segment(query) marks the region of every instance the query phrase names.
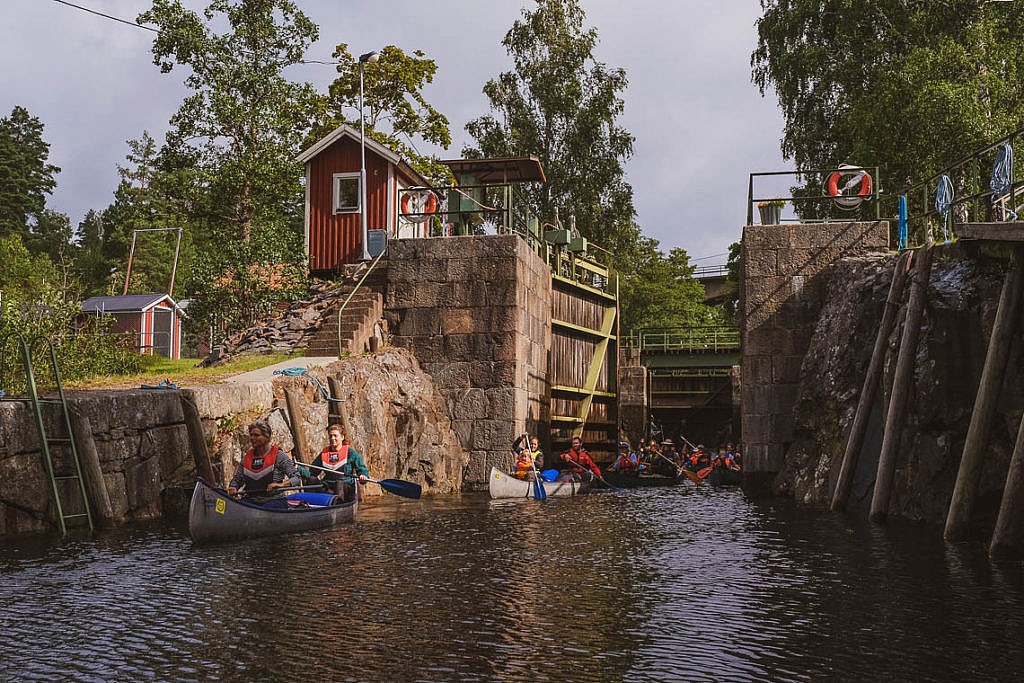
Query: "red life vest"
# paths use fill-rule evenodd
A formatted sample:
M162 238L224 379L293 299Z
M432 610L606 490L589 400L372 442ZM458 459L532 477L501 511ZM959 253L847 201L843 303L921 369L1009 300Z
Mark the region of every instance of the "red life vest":
M250 493L265 491L268 485L273 482L273 474L279 450L278 446L274 445L266 455L257 456L253 448L249 449L243 458L242 465L242 470L246 491Z
M324 448L320 455L322 464L324 468L332 470L338 470L346 465L348 460L347 458L349 446L344 444L339 451L330 451L328 448Z

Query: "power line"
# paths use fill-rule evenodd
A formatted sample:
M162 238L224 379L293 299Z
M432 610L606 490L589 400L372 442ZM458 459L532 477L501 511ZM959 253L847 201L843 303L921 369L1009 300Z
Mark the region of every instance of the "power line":
M86 7L64 0L53 0L54 2L98 16L130 26L142 29L159 34L161 30L108 14ZM333 62L321 60L297 60L296 63L305 64L316 64L334 66L339 66L341 62Z
M131 26L141 28L156 33L161 32L157 29L111 15L107 14L63 0L53 0L54 2L96 15Z

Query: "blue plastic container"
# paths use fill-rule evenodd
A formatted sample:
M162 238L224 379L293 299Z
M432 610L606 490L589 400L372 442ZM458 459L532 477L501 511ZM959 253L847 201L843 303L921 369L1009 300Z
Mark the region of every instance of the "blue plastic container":
M298 492L289 496L287 500L294 501L299 501L304 502L310 505L325 507L327 506L340 504L340 500L334 494L328 493L302 492Z
M541 476L545 481L550 482L554 482L557 478L560 470L554 469L548 469L541 472Z

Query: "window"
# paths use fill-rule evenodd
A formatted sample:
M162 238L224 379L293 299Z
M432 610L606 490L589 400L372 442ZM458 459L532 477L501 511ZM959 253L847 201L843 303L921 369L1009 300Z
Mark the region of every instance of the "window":
M349 173L333 174L333 194L334 200L333 213L342 213L358 212L360 208L360 173Z

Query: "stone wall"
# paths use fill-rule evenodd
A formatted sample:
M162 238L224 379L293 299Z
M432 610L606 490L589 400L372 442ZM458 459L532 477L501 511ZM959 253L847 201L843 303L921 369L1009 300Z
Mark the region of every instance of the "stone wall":
M247 425L256 418L268 419L274 433L271 439L293 453L295 440L285 404L285 389L297 389L301 424L310 448L304 460L323 447L331 403L320 388L328 386L328 375L337 378L344 389L341 399L351 444L364 455L373 478L401 478L422 484L425 494L459 491L469 458L452 429L444 400L408 351L391 349L372 355L346 359L297 377L282 376L271 382L214 385L184 389L68 392L69 403L89 420L103 478L116 523L184 514L197 475L181 404L182 394L196 403L217 477L223 484L231 476L248 446ZM0 535L52 531L56 513L45 471L34 417L26 403L7 400L0 402ZM43 412L50 437L63 436L58 414L52 404ZM61 447L53 450L57 476L71 473L71 460ZM74 512L78 496L62 496ZM373 485L367 493L379 493Z
M746 467L744 486L750 493L770 492L773 477L783 469L786 450L794 439L794 412L802 364L823 307L827 299L830 268L841 258L888 248L889 227L887 222L865 222L776 225L749 225L744 228L742 242L741 306L742 384L742 434Z
M412 350L424 370L432 376L446 401L462 446L472 453L464 481L470 489L485 487L490 466L508 467L511 459L510 445L516 435L525 432L547 434L548 408L547 352L551 333L551 298L550 269L521 239L512 235L397 240L388 245L388 291L385 309L394 345Z
M618 387L618 428L619 438L628 441L634 448L639 446L646 432L646 425L648 407L647 398L647 370L640 363L640 349L624 348L620 352Z

